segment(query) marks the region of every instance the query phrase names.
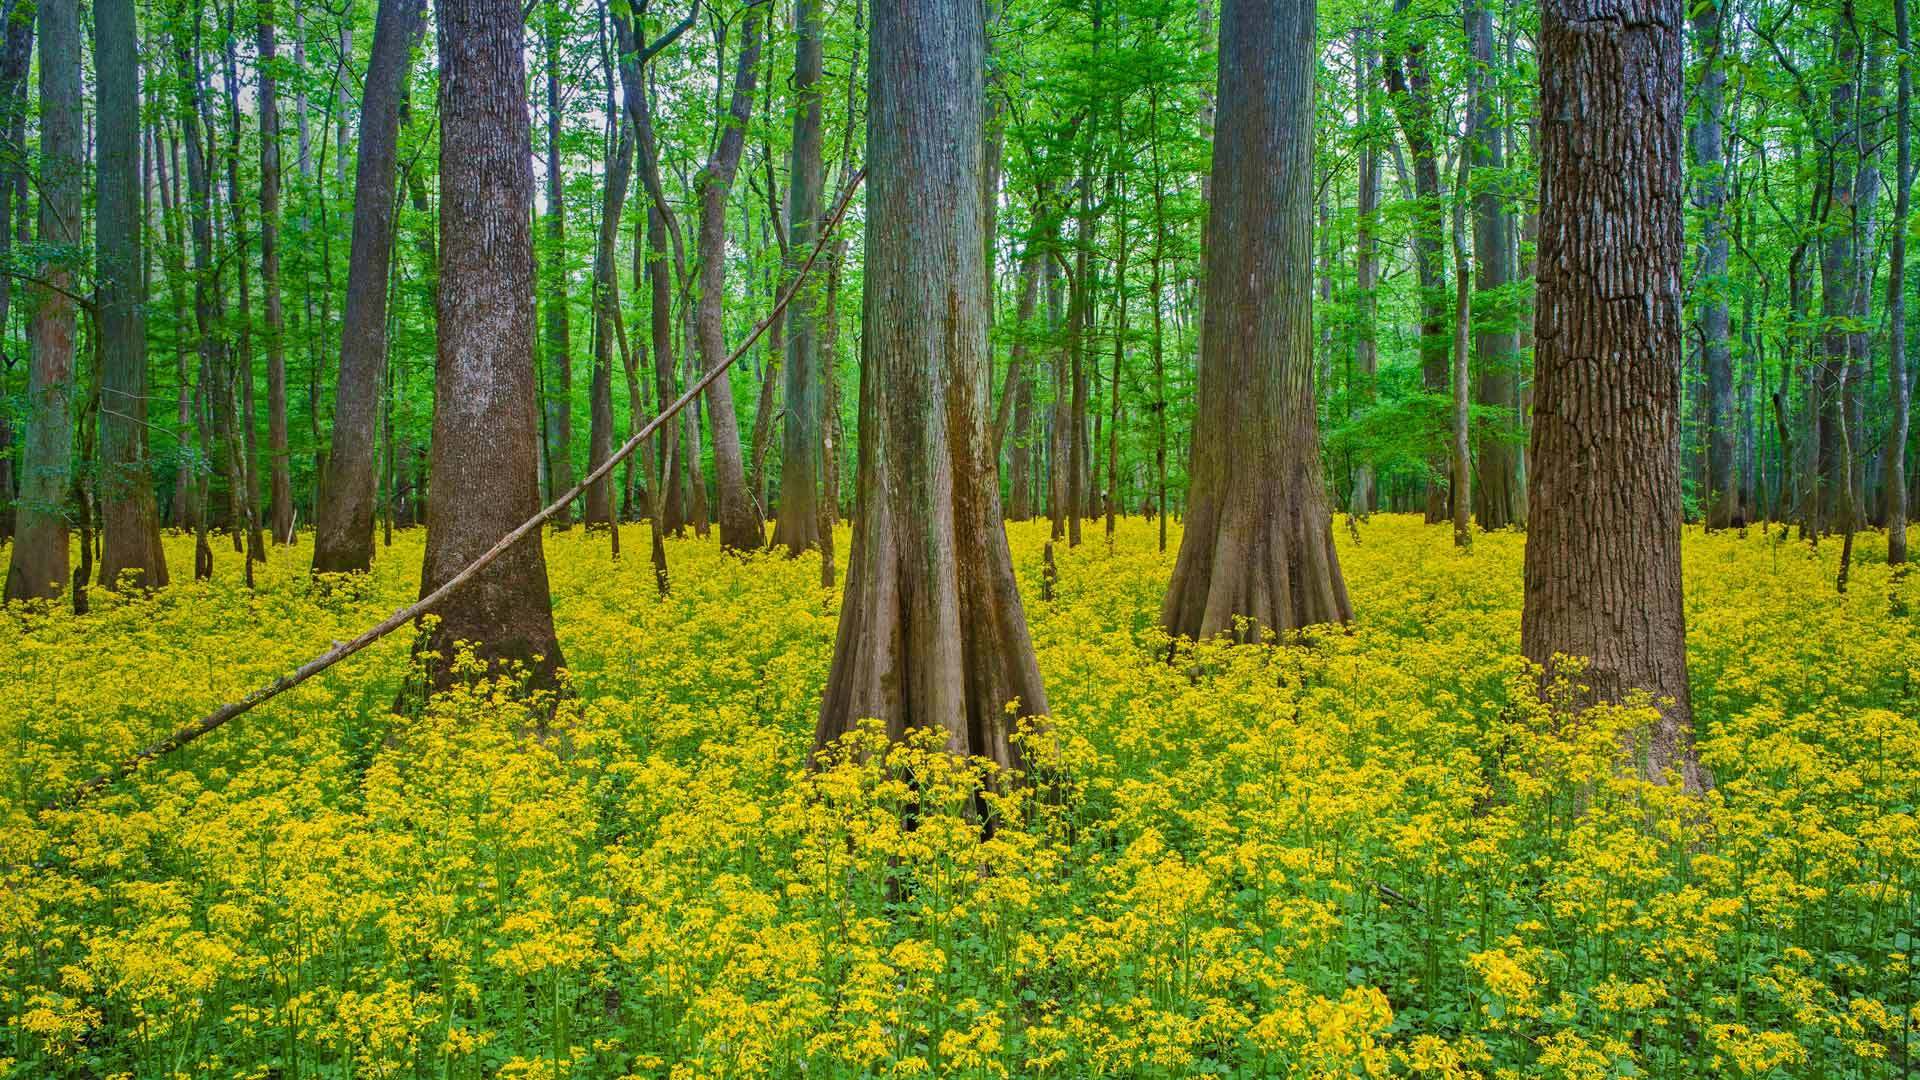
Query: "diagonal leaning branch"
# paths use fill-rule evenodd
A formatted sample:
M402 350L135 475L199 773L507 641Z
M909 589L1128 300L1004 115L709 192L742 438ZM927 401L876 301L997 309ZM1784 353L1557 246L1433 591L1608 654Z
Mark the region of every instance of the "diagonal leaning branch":
M305 682L426 613L575 500L651 437L663 423L677 415L753 346L794 297L841 224L853 196L866 174L859 168L836 203L810 253L766 317L759 321L736 349L707 372L576 485L503 538L440 587L348 641L340 643L291 672L155 742L80 785L46 808L72 805L139 768L143 764L189 744L252 709Z

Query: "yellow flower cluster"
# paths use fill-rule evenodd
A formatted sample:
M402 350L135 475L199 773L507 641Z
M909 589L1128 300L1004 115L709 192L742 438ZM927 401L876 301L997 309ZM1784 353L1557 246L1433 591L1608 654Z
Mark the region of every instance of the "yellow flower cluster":
M1 613L0 1077L445 1077L971 1076L1902 1077L1920 1069L1920 984L1912 964L1920 907L1920 578L1892 574L1876 537L1861 539L1849 593L1833 591L1836 551L1760 535L1689 535L1685 544L1694 704L1716 788L1698 801L1617 768L1623 743L1650 715L1633 705L1575 713L1538 702L1517 652L1522 536L1490 534L1461 556L1443 528L1381 515L1338 537L1359 623L1304 634L1305 648L1205 645L1170 665L1155 615L1171 563L1144 522L1059 552L1056 598L1038 599L1044 524L1009 528L1053 717L1026 728L1028 778L948 756L933 733L893 746L870 724L808 768L838 609L813 558L724 559L709 541L670 541L674 593L658 601L646 559L611 560L604 534L550 534L546 546L570 692L553 718L507 686L476 682L398 715L410 645L396 638L72 809L40 808L105 765L386 615L416 591L422 536L403 532L366 579L311 586L304 548L275 552L254 593L224 575L139 599L95 593L92 615L14 608ZM191 566L189 540L171 538L173 564Z

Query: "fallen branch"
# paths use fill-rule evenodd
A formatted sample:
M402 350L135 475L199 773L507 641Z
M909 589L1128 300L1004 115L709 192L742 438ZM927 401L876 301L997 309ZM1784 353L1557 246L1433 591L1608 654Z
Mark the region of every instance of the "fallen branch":
M745 355L790 303L841 223L854 193L866 173L859 169L833 209L808 256L770 311L731 354L712 368L629 439L617 451L572 488L514 530L435 590L346 642L336 642L331 649L281 678L213 711L201 719L148 746L49 804L48 809L72 805L155 759L180 748L221 727L233 719L303 683L423 615L560 512L611 471Z

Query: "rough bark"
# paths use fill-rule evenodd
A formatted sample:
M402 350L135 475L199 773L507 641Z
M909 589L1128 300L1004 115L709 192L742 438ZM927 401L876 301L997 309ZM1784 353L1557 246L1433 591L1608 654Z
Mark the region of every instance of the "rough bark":
M983 29L976 0L878 0L872 5L868 145L872 170L868 196L858 501L843 609L816 738L822 746L865 718L879 718L896 738L910 728L944 729L950 750L1019 766L1012 715L1044 715L1047 706L1003 530L985 398L988 368L981 170Z
M421 0L382 0L379 6L370 61L363 92L352 233L328 475L317 510L313 571L335 573L369 569L374 545L376 433L380 410L379 389L387 348L387 293L396 201L396 156L402 86L408 74L410 44Z
M819 476L821 465L823 396L819 371L818 306L821 290L809 285L789 305L786 316L787 346L779 510L773 542L796 554L820 543ZM795 97L787 205L790 260L804 258L816 238L823 196L822 123L823 8L821 0L797 0L795 15L797 38L793 85Z
M1542 9L1539 266L1528 538L1524 563L1523 652L1552 678L1571 656L1587 660L1577 679L1588 701L1621 701L1637 690L1654 696L1660 717L1632 749L1645 776L1658 779L1671 768L1691 790L1709 782L1694 755L1681 582L1679 461L1683 211L1682 5L1679 0L1547 0Z
M125 578L137 587L158 588L169 582L149 468L147 436L147 357L142 314L144 295L139 153L139 73L133 0L95 0L94 45L98 86L96 218L96 296L100 370L99 483L103 535L99 582L115 587Z
M427 542L421 593L424 597L538 512L538 426L533 357L532 154L526 95L522 18L516 0L441 0L437 5L440 73L440 247L442 263ZM533 685L550 685L562 659L553 626L542 542L538 532L503 555L442 605L429 648L441 655L428 669L436 686L450 680L454 641L474 642L476 657L492 665L522 663Z
M30 288L28 407L15 538L3 596L8 601L57 598L68 586L69 556L67 507L74 422L75 306L70 296L75 278L65 252L80 243L83 157L82 128L80 17L78 0L40 0L37 9L39 32L39 242L49 250L37 270L42 282Z
M1298 0L1226 0L1220 11L1219 115L1212 159L1214 196L1208 223L1205 322L1190 470L1191 492L1184 533L1160 620L1170 635L1198 638L1225 633L1246 640L1314 624L1347 621L1353 616L1334 546L1321 466L1313 387L1312 277L1313 273L1315 3Z
M763 11L758 7L747 10L740 21L741 38L729 109L719 119L722 129L710 157L695 183L700 203L698 242L699 292L695 326L701 368L709 371L726 357L723 317L725 294L727 198L744 149L746 127L750 117L759 65ZM711 383L706 396L712 439L721 547L741 552L757 550L764 543L764 523L747 492L745 466L730 379L724 377Z

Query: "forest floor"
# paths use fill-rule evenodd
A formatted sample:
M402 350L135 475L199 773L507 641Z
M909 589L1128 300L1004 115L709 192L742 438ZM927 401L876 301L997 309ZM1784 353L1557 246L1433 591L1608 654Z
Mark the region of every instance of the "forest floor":
M1917 1066L1920 989L1911 958L1920 924L1920 574L1892 581L1880 536L1862 537L1849 594L1833 590L1838 547L1690 531L1684 544L1694 701L1716 787L1704 804L1624 778L1612 761L1642 709L1568 713L1535 704L1517 656L1522 536L1485 535L1462 557L1444 527L1383 515L1338 538L1359 622L1351 633L1315 632L1309 649L1217 648L1170 666L1153 623L1171 563L1140 519L1061 556L1058 598L1038 599L1043 522L1011 527L1016 566L1055 717L1027 746L1041 783L993 787L991 835L967 811L978 771L916 745L804 769L837 616L814 559L723 560L708 541L670 542L674 594L659 602L645 557L610 563L605 536L573 531L546 540L559 632L575 691L545 740L528 739L525 706L496 687L461 690L406 720L389 712L409 663L403 634L72 810L35 809L114 759L383 617L417 593L422 535L403 532L358 589L311 589L307 544L275 553L251 596L223 544L217 580L126 601L95 590L95 613L0 616L0 875L0 1077L504 1077L970 1075L1900 1076ZM189 574L191 539L171 537L170 566Z

